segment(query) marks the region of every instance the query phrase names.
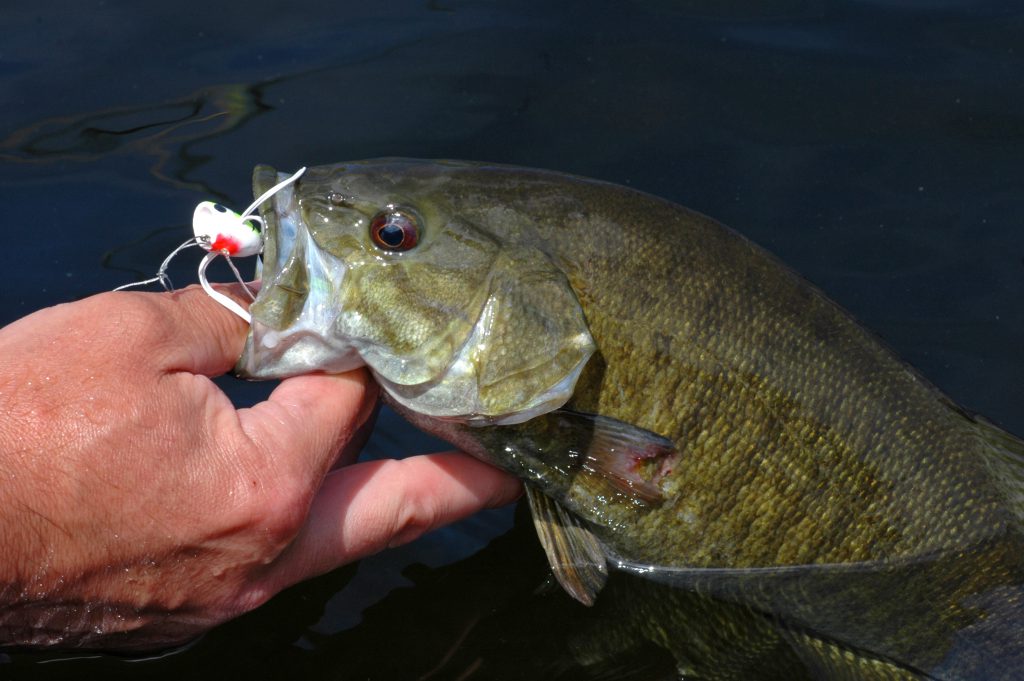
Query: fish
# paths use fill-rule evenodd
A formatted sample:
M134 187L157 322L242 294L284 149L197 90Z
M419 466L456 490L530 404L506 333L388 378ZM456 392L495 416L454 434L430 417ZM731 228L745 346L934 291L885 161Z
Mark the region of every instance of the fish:
M755 243L706 216L638 190L558 172L472 162L385 158L314 167L262 207L265 243L250 331L235 373L243 378L268 379L368 366L389 404L414 425L522 478L538 535L558 582L580 603L594 605L613 571L709 599L703 619L720 636L734 628L735 648L743 650L743 621L768 622L800 659L830 678L1013 678L1024 659L1024 442L952 401L825 295ZM257 196L286 176L258 165L252 182Z

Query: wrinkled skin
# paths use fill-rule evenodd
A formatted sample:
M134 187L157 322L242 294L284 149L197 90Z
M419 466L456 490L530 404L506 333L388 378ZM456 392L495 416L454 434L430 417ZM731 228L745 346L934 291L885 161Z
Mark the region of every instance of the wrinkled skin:
M0 329L0 546L0 646L47 646L142 650L178 644L257 606L287 586L391 546L482 508L511 501L518 493L518 482L489 466L455 452L394 460L354 463L376 401L376 388L361 369L337 376L303 376L282 382L266 402L238 411L210 378L227 372L239 355L247 327L196 287L170 294L109 293L39 311Z
M264 288L253 308L255 322L238 370L253 377L290 375L367 364L391 401L416 425L518 475L572 513L600 540L609 560L663 582L701 591L777 616L813 634L792 644L824 651L829 664L844 664L842 652L819 645L822 636L937 676L1007 678L1020 660L1024 627L1024 445L1014 437L961 410L825 297L756 246L704 216L630 189L556 173L469 163L383 159L310 169L292 191L280 193L269 212ZM369 229L377 215L394 205L418 217L419 243L407 251L393 252L374 243ZM552 400L537 411L531 398L566 380L576 381L562 412ZM257 191L278 180L268 168L255 173ZM593 356L579 340L584 332L594 340ZM647 446L666 437L674 452ZM578 380L569 369L586 353ZM506 416L522 411L530 417L520 424Z

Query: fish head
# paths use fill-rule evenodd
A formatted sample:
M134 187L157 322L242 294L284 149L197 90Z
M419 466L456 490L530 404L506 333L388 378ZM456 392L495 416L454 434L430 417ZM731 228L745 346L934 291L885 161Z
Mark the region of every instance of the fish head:
M251 379L278 378L319 371L334 373L365 365L395 402L420 414L481 424L519 423L566 403L594 346L581 308L565 276L538 242L527 212L494 203L486 190L487 167L461 163L384 159L310 168L300 180L274 194L272 207L261 210L265 226L260 292L251 306L252 326L235 373ZM257 195L285 177L262 165L254 173L254 190Z

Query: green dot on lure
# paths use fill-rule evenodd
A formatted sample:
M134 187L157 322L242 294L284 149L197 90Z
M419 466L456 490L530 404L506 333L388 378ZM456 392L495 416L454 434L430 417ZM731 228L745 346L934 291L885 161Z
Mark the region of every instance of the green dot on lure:
M307 168L302 167L294 174L270 188L260 196L241 214L235 212L216 202L204 201L198 204L193 214L193 237L182 243L165 258L155 277L117 287L115 291L156 282L160 282L166 290L173 291L173 286L166 271L175 254L186 248L198 245L208 251L198 267L198 278L204 290L212 298L250 324L252 319L247 311L230 298L214 290L206 279L206 269L216 257L223 256L250 297L254 297L232 261L232 257L246 257L260 254L263 248L262 219L253 213L263 202L288 185L298 180Z

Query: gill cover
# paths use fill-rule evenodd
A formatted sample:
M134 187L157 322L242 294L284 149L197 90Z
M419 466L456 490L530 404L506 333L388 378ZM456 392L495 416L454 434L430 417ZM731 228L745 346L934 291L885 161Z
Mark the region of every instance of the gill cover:
M460 218L457 202L440 200L435 190L442 181L424 173L423 166L373 168L374 164L311 168L299 183L276 193L273 209L264 211L265 246L260 293L251 307L252 327L235 373L248 378L278 378L315 371L340 372L366 364L393 400L420 414L483 424L515 424L562 406L572 394L577 379L595 347L576 297L565 277L542 250L522 240L512 241L495 225L473 225ZM415 205L424 223L422 240L413 250L398 254L383 252L370 241L368 225L376 212L396 202ZM273 170L262 166L255 169L254 190L257 194L280 179ZM338 206L325 198L347 196Z

